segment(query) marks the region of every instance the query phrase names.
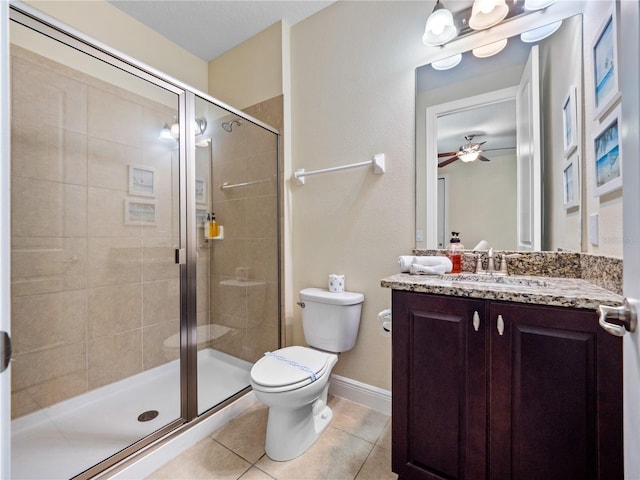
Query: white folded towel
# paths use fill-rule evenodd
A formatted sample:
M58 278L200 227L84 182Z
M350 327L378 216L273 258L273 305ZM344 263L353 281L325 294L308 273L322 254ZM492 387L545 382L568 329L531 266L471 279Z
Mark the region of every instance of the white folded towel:
M409 269L409 273L415 275L442 275L446 273L446 268L444 265L428 266L421 265L417 264L412 264Z
M411 265L415 264L419 265L432 267L441 265L445 267L445 273L452 271L452 265L451 260L447 257L438 255L436 256L400 256L398 262L399 263L401 272L409 272Z

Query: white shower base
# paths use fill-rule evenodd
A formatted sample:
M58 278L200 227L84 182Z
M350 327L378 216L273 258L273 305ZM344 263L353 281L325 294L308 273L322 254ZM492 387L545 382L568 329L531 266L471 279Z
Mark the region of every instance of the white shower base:
M12 479L33 479L42 480L69 479L166 425L180 416L180 395L179 362L176 360L14 420L11 425ZM249 385L251 363L209 348L198 351L198 403L200 412L217 405ZM141 422L137 420L139 414L149 410L157 410L160 414L151 421Z

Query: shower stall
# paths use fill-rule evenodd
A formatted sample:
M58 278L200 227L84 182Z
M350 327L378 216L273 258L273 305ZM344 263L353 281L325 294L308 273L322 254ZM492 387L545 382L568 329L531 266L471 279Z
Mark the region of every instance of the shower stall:
M11 144L11 328L13 337L11 450L12 478L89 478L178 429L212 413L249 390L249 368L263 353L280 347L280 254L279 131L254 117L276 119L282 116L281 99L270 100L241 112L74 33L24 7L10 7ZM214 214L217 228L209 228Z

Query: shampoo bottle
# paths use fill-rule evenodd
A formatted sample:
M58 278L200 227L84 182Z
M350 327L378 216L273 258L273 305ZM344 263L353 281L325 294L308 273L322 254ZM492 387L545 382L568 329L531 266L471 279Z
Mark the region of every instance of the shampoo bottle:
M447 257L451 260L452 264L452 268L451 273L460 273L462 269L462 252L465 247L461 244L459 236L460 232L452 232L452 237L448 246L447 251Z
M218 225L216 221L215 213L211 213L211 215L209 223L209 236L210 238L214 238L219 236L219 229Z

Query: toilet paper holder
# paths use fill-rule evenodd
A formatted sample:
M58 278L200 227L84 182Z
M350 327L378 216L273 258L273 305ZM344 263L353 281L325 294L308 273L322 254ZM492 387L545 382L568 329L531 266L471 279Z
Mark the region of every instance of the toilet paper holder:
M392 309L386 309L378 313L378 318L380 329L380 333L385 336L390 336L392 333Z

